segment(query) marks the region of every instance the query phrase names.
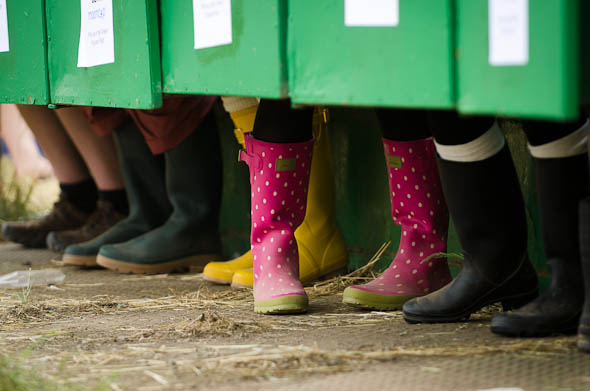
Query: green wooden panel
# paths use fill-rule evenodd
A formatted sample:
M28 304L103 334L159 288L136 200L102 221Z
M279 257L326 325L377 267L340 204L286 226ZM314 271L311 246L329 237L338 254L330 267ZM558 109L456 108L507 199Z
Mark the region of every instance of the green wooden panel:
M292 100L300 103L437 108L450 108L454 106L454 71L452 19L453 15L452 0L399 0L399 25L395 27L347 27L344 23L344 0L298 0L289 2L289 81Z
M45 17L44 0L7 0L7 8L10 51L0 53L0 103L43 104L49 104L49 93L47 73L47 44L45 28Z
M194 48L194 31L192 1L161 0L162 58L163 84L165 93L196 94L212 94L277 98L287 96L286 37L286 0L232 0L232 24L233 38L231 44L196 50Z
M47 0L47 25L49 44L49 73L52 103L146 109L156 108L162 106L161 85L161 76L157 0L113 0L113 18L115 57L114 63L87 68L77 68L80 33L80 0Z
M488 60L488 0L457 0L458 92L458 108L462 113L473 114L495 114L507 116L554 119L576 118L580 101L580 67L579 0L529 0L529 60L526 65L510 66L491 66Z

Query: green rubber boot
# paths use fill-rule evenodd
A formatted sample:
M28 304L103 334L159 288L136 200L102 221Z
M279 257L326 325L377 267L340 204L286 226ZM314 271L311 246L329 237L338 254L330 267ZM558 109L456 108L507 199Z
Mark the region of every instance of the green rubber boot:
M180 144L164 154L166 169L165 173L167 194L174 211L163 225L151 231L125 242L101 247L97 260L98 265L125 273L148 274L158 274L186 270L191 266L202 267L213 258L218 258L221 248L218 226L218 218L221 199L222 177L221 154L217 128L213 114L211 112L196 131Z
M123 174L130 210L129 216L92 240L66 247L63 259L64 264L88 267L97 267L96 259L102 245L121 243L141 235L163 224L172 212L172 207L168 199L165 186L164 165L164 157L160 155L153 155L136 125L132 122L122 127L115 132L115 142Z

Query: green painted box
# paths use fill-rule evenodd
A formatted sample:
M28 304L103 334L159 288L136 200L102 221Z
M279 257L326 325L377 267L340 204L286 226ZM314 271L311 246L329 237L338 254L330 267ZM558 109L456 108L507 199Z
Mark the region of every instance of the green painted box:
M226 29L231 38L231 43L195 49L195 27L201 19L194 17L193 2L189 0L161 0L162 61L163 87L165 93L249 96L272 98L286 97L288 92L287 79L286 50L287 0L231 0L231 25L231 30Z
M581 0L457 0L458 110L466 114L491 114L505 116L562 120L577 117L582 92L581 61L581 47L583 42L580 21L582 17Z
M46 0L47 17L49 74L52 103L126 108L149 109L160 107L162 103L160 54L157 0L82 0L88 7L83 14L86 22L82 23L80 0ZM93 56L104 49L100 42L113 42L111 52L107 48L104 52L109 54L100 58L107 58L114 53L114 62L88 67L79 67L79 45L92 39L92 46L86 52ZM97 19L102 19L104 25L96 26ZM88 65L89 61L84 61L82 65Z
M49 93L47 71L45 17L44 0L7 0L6 5L8 33L8 51L0 51L0 103L38 104L43 105L49 103ZM3 23L0 20L0 29Z
M370 4L360 0L354 2L355 7L344 9L349 0L298 0L289 2L289 76L290 92L293 102L341 105L385 106L427 108L454 108L455 96L454 89L453 0L401 0L389 1L398 9L397 20L387 26L371 25L371 19L363 25L363 19L358 24L354 19L363 10L370 10ZM345 16L354 20L345 25ZM379 19L379 14L373 16Z

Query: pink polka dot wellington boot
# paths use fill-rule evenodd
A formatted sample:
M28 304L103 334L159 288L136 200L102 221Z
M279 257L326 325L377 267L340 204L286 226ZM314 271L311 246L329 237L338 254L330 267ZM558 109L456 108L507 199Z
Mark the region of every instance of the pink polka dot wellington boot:
M246 149L240 153L240 159L248 164L250 173L252 218L251 233L251 244L253 259L255 312L265 314L298 313L307 311L308 299L299 279L299 257L297 243L294 236L294 231L303 221L306 211L307 192L313 148L313 139L307 142L282 144L265 142L246 136Z
M401 226L402 232L398 252L388 268L376 279L366 284L348 287L343 293L343 302L358 307L381 310L398 310L408 300L437 290L452 281L445 258L427 258L433 254L446 251L446 245L449 217L440 182L436 161L435 150L432 139L428 139L406 142L399 142L383 139L384 148L389 177L390 196L394 223Z

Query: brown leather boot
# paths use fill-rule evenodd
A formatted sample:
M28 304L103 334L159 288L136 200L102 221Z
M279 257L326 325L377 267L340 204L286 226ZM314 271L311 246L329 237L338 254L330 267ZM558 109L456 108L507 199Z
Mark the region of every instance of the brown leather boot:
M58 252L62 252L69 245L88 241L98 236L126 217L127 216L115 210L111 202L103 200L98 200L96 210L92 213L83 226L68 230L55 231L49 232L46 239L47 247L52 250Z
M2 236L6 239L13 242L21 244L26 247L35 248L42 248L46 247L46 238L49 232L73 229L81 227L89 217L89 213L82 211L66 198L65 194L62 192L59 199L48 214L35 220L18 222L7 222L2 225Z

